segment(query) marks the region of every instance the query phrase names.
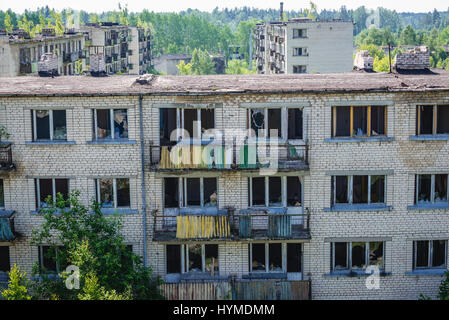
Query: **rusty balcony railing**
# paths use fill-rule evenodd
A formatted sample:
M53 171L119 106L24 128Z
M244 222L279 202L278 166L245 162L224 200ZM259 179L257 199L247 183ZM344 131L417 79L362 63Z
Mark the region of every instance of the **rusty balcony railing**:
M9 171L13 169L14 167L12 155L11 143L1 142L0 143L0 172L3 171Z
M242 170L255 169L267 167L289 170L308 170L308 144L297 145L286 143L260 146L255 144L249 144L228 146L221 144L208 145L198 144L168 146L150 145L150 164L152 169L169 171L172 170L184 170L199 169L206 170L210 169L223 170Z

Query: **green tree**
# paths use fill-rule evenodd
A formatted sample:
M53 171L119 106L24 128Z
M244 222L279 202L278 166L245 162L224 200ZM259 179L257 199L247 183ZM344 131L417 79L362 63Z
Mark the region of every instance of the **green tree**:
M202 75L215 74L215 65L212 59L207 51L205 50L198 49L194 49L192 56L191 62L191 68L192 74L197 75Z
M12 33L13 26L12 24L11 17L8 12L5 13L4 24L5 28L7 33L9 34Z
M191 75L192 73L192 65L193 64L189 63L186 64L184 60L181 60L179 64L176 66L180 75Z
M50 196L47 200L48 206L41 211L44 219L43 224L33 231L31 244L36 245L48 244L51 248L46 257L60 266L75 265L79 268L81 280L88 275L97 277L99 287L104 288L105 292L116 292L123 294L129 291L133 299L152 299L161 297L158 287L161 282L160 277L153 277L151 268L144 267L141 256L135 254L128 249L121 234L122 224L119 215L104 217L99 203L93 202L89 208L79 202L79 191L70 194L66 200L59 193L54 205ZM39 273L43 277L43 281L37 281L35 285L39 298L52 298L55 291L60 299L76 299L79 292L65 288L64 280L68 275L63 272L60 279L45 278L46 270L40 270L36 263L33 274ZM60 245L56 253L56 242Z
M65 30L64 24L62 18L62 13L59 13L52 11L51 15L53 20L54 20L55 31L56 35L60 35L59 36L64 34Z
M449 44L449 26L448 26L439 33L438 40L438 44L442 45L446 45Z
M414 29L411 25L409 25L401 32L400 39L400 44L403 45L416 45L417 43L417 38L416 33Z
M249 40L250 32L252 35L252 30L254 30L255 25L261 21L257 19L250 19L252 20L241 21L238 26L237 30L235 34L234 39L236 45L239 46L239 53L244 55L244 58L247 63L249 63Z
M374 59L373 68L374 71L379 72L388 72L389 70L389 58L386 56L382 58L379 58L377 55Z
M246 62L247 61L234 59L229 61L226 70L226 74L255 74L256 70L255 69L251 70L247 69L250 68Z
M15 264L9 273L9 278L8 285L7 289L4 289L1 294L5 300L31 300L31 296L28 293L30 286L26 276L25 272L20 270L20 267Z

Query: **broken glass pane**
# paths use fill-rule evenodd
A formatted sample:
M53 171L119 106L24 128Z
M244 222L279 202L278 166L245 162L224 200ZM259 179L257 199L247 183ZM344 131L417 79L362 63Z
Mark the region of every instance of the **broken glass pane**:
M127 110L125 109L118 109L114 110L114 138L117 139L128 139L128 129Z
M52 179L39 179L39 186L40 196L39 194L40 207L46 207L47 205L46 200L49 195L52 199L53 198L53 194Z
M172 132L177 130L177 123L176 108L161 108L159 112L160 116L160 142L161 146L169 146L175 144L177 139L174 141L170 140ZM175 136L176 138L176 133Z
M449 105L444 105L446 106L438 106L437 109L437 134L449 134Z
M168 274L173 273L181 273L181 245L166 245L166 264L167 272Z
M432 106L418 106L418 112L421 111L420 114L420 133L418 134L433 134L433 115L434 107Z
M301 267L301 244L299 243L288 243L287 246L287 272L301 272L302 268Z
M419 175L418 178L418 203L427 203L431 201L431 175Z
M334 264L335 269L338 270L343 270L348 269L347 245L347 243L343 242L342 242L338 242L334 243L334 245L335 250L334 255L335 259Z
M97 139L102 139L111 138L111 127L110 114L110 110L106 109L98 109L97 111L96 109L97 117Z
M67 140L66 119L66 111L64 110L54 110L53 113L53 139L56 140Z
M188 247L188 254L189 260L188 271L191 272L202 272L202 245L200 244L189 244Z
M335 176L336 182L336 191L335 189L336 195L336 203L348 203L348 177L346 176Z
M385 201L384 197L385 187L385 176L381 175L382 176L373 176L375 175L371 176L371 203L384 203Z
M354 107L353 110L353 130L352 135L355 136L366 136L367 134L367 107Z
M280 243L270 243L269 246L269 271L272 272L282 272L282 244Z
M201 109L201 129L202 135L206 130L210 129L214 129L214 113L215 115L214 109Z
M371 136L384 135L385 135L385 106L372 106L371 109Z
M361 203L368 203L368 176L363 175L365 176L353 176L353 202L354 204Z
M437 202L447 202L448 198L447 197L447 182L448 175L446 174L436 174L435 177L435 186L434 201Z
M130 190L129 179L125 178L118 178L120 179L116 179L117 197L117 207L130 207Z
M432 246L432 267L445 268L446 262L446 241L444 240L434 240Z
M383 260L384 262L383 255L383 242L370 242L369 245L369 265L373 265L378 267L379 269L383 269Z
M366 243L364 242L353 242L352 245L352 268L355 269L362 269L366 268Z
M204 206L207 207L213 206L217 206L217 179L215 178L204 178Z
M299 177L287 177L287 205L290 206L296 207L301 206L302 202L301 187L301 182Z
M303 139L303 113L301 109L292 108L288 108L288 139Z
M351 108L346 106L342 106L344 107L335 107L336 109L336 125L335 136L339 137L340 136L351 136L350 119L350 112Z
M266 264L265 259L265 244L251 244L252 246L252 271L261 271L265 272L266 271L265 264Z
M271 130L276 131L277 135L274 135L274 137L282 137L281 120L281 110L282 109L279 108L275 109L268 109L268 127L269 131L268 132L271 138L272 132Z
M272 206L282 206L282 196L281 177L269 177L269 205Z
M416 247L416 251L415 262L416 267L428 267L429 265L429 241L416 241L415 243Z
M36 140L49 140L50 138L50 120L49 111L47 110L37 110L35 111L36 115L36 131L37 137L36 135Z
M164 207L167 208L175 208L179 207L179 186L178 188L179 179L177 178L164 178Z
M211 245L205 245L205 264L206 272L210 272L209 273L213 270L214 274L215 273L219 271L218 250L218 245L214 244L209 244Z
M113 179L98 179L99 186L100 190L100 196L99 203L100 201L102 207L109 208L114 206L113 195Z
M252 199L253 201L252 205L257 206L265 206L265 178L263 177L259 177L257 178L252 178Z
M250 113L251 115L251 127L255 132L256 136L259 137L260 132L262 137L263 135L263 130L265 127L265 116L264 109L252 109ZM258 131L260 130L261 132Z

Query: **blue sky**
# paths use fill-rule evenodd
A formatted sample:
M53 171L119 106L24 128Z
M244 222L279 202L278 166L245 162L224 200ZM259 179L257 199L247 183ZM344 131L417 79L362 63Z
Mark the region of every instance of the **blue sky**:
M130 11L140 11L144 9L159 12L176 12L189 8L194 8L205 11L211 11L216 7L223 8L227 7L230 8L246 6L261 8L279 8L279 0L204 0L175 0L153 1L131 0L114 1L90 0L77 0L73 1L59 0L18 0L14 1L0 0L0 10L6 10L9 8L17 12L22 12L26 9L34 9L47 5L51 8L58 10L69 7L78 10L82 9L91 12L101 12L118 8L118 3L127 4ZM429 0L425 1L407 0L386 1L364 0L315 0L319 10L324 9L337 9L344 5L349 9L356 8L363 5L369 8L375 8L380 6L400 12L426 12L431 11L435 8L440 11L448 11L449 3L447 0ZM284 4L285 10L297 10L308 5L309 1L300 1L284 0Z

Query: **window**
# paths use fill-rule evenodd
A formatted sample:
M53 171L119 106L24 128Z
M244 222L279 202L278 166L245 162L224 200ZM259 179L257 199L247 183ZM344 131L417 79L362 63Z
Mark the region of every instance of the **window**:
M173 131L177 129L183 129L186 131L179 130L176 136L177 138L181 137L188 138L201 138L202 134L207 130L215 128L215 110L212 108L160 108L160 141L161 145L172 145L175 141L171 141L170 138Z
M5 203L4 186L3 179L0 179L0 209L4 209L5 207Z
M333 176L332 180L333 194L333 204L366 204L385 203L385 176L381 175L362 175L358 176Z
M248 202L249 206L280 207L300 207L302 203L302 182L301 178L296 176L286 177L278 177L249 177L248 180L249 191L248 193L249 197ZM286 197L283 197L285 193Z
M166 245L166 267L167 273L207 273L211 275L219 275L219 262L218 245L214 244L186 244L184 245Z
M380 270L384 269L384 242L335 242L331 244L331 266L333 272L346 271L355 271L367 269L367 266L377 266Z
M9 272L10 270L10 257L9 246L0 246L0 272Z
M414 265L413 263L414 269L418 269L439 268L444 269L446 268L447 242L446 240L426 240L424 241L414 241L413 243L414 259L413 257Z
M69 188L69 179L51 179L47 178L45 179L35 179L36 203L36 208L43 208L47 206L46 199L50 196L53 202L55 202L57 198L57 194L61 194L64 200L68 200Z
M306 65L293 65L293 73L296 74L303 73L307 73L307 69Z
M293 38L303 38L307 37L307 29L293 29Z
M95 140L108 139L128 139L128 126L127 109L93 109L93 124L94 138Z
M100 178L95 180L96 192L96 201L100 203L103 208L130 208L130 187L128 178Z
M308 55L308 51L307 48L299 47L295 48L293 48L293 56L306 56Z
M337 107L332 107L332 128L333 126L332 135L334 137L356 137L379 136L385 136L387 131L386 114L386 106L339 106Z
M303 139L303 111L299 108L259 108L257 109L248 109L247 118L247 129L252 129L255 137L271 137L271 133L270 130L277 130L275 136L286 139ZM283 121L284 115L289 120L285 122ZM284 129L286 135L284 135Z
M448 203L448 174L425 174L423 175L416 175L415 186L415 204L436 203Z
M217 207L217 178L164 178L164 202L165 208L178 208L180 204L184 207ZM180 191L179 184L182 186ZM182 199L180 203L179 199Z
M61 247L55 246L57 247L49 246L39 246L38 249L39 266L41 267L41 272L51 272L58 273L66 269L66 263L59 260L63 258L58 254Z
M249 267L249 272L261 272L265 273L267 272L274 273L297 272L302 272L302 264L301 260L302 254L302 249L301 244L297 243L254 243L248 245L250 262Z
M51 140L62 141L68 140L67 139L66 114L66 110L32 110L33 126L33 141Z
M445 134L449 134L449 105L423 105L417 106L416 121L416 135L430 135Z

